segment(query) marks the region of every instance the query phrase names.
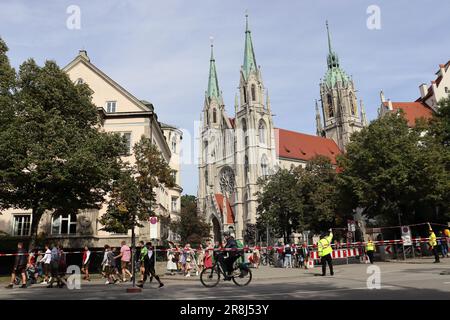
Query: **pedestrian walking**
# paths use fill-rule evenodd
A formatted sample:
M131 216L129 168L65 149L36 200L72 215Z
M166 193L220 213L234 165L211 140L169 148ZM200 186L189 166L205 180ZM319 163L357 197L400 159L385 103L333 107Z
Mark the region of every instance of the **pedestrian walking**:
M50 282L51 270L50 263L51 265L51 252L49 244L45 245L45 253L41 261L43 265L44 279L45 280L41 283L45 285L46 285Z
M83 279L89 281L90 281L89 269L91 256L91 253L87 245L86 247L85 245L82 257L82 265L81 272L84 274Z
M167 257L167 264L166 268L168 271L170 275L175 275L175 271L177 270L177 262L175 256L175 250L173 246L173 243L169 242L169 248L166 255Z
M284 259L284 268L292 268L292 250L290 245L288 244L286 244L283 251Z
M58 245L58 251L59 257L58 270L59 276L61 280L61 281L60 285L64 285L64 282L66 282L67 267L66 254L63 249L62 245Z
M192 251L191 247L189 243L187 243L183 251L184 261L184 273L185 277L189 277L191 276L190 274L192 267Z
M323 233L321 238L318 243L318 254L321 260L322 268L322 276L326 276L326 266L328 262L328 264L330 271L330 275L332 276L334 275L333 268L332 259L331 255L333 250L331 244L333 236L332 229L329 229L329 234Z
M444 232L442 231L441 230L439 234L440 240L440 246L441 250L442 258L444 258L448 257L448 241L446 236Z
M113 252L109 245L105 245L105 250L103 259L102 264L106 279L107 279L105 283L106 285L110 284L114 284L118 282L118 280L115 276L115 257Z
M439 254L438 255L437 245L437 241L436 236L429 223L428 222L429 230L429 244L431 248L433 254L435 258L435 261L432 263L440 263Z
M209 239L206 243L205 257L204 262L204 268L210 268L214 265L213 264L214 246L210 240Z
M277 262L278 262L277 266L279 267L283 267L284 265L284 245L282 243L278 243L278 245L276 249L277 255Z
M122 278L123 282L127 282L126 275L130 276L130 281L132 281L132 274L130 271L131 251L130 247L126 245L126 241L122 241L121 244L120 254L116 256L115 257L117 266L118 264L118 260L120 257L120 265L122 273Z
M200 272L202 272L204 268L205 251L201 243L199 246L199 248L197 251L197 268L196 275L198 276Z
M55 244L52 245L51 254L50 269L51 275L51 279L47 287L48 288L53 288L53 284L56 280L58 288L62 288L63 286L60 275L60 252L58 248Z
M154 277L158 282L159 284L159 288L163 287L164 285L161 281L155 270L155 263L156 259L154 249L152 246L151 242L147 242L145 246L146 250L141 250L141 256L143 251L147 253L143 256L144 268L144 272L143 276L141 280L137 286L141 288L143 288L144 284L147 280L147 276L150 275L150 279L151 281Z
M26 275L27 262L28 262L27 252L24 250L22 242L18 242L17 246L17 250L11 274L11 279L10 283L6 288L12 289L14 286L16 275L20 275L22 283L21 288L27 288L26 284L27 280Z
M374 258L375 246L373 242L371 237L369 237L365 247L367 255L371 264L373 264Z

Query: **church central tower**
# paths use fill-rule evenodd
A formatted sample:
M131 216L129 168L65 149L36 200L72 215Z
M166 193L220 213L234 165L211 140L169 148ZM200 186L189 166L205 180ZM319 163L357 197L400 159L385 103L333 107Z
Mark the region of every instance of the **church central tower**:
M323 80L320 82L320 92L324 124L323 128L318 110L316 105L316 123L318 135L333 139L337 144L341 150L345 151L346 146L350 140L351 134L362 129L366 124L364 108L361 101L360 112L358 110L356 91L353 80L347 75L340 65L339 58L332 48L330 30L327 22L326 24L328 37L328 50L327 65L328 69Z

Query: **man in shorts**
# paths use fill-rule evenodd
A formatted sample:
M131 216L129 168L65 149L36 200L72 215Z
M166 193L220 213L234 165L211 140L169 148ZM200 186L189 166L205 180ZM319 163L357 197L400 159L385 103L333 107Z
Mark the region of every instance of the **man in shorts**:
M121 264L121 268L122 272L123 282L127 282L126 275L128 274L130 277L130 281L132 281L132 273L130 272L131 262L130 264L131 258L131 251L129 246L127 246L125 241L122 241L121 244L120 254L115 257L115 259L119 259L120 257Z
M14 285L15 279L17 274L21 274L22 283L21 288L26 288L26 270L28 259L27 254L23 247L23 243L19 242L17 245L18 248L13 268L11 275L11 281L9 285L5 287L11 289L12 289Z

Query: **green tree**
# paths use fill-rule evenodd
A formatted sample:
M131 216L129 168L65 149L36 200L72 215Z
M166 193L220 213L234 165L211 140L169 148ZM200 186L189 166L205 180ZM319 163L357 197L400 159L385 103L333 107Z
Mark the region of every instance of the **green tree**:
M331 163L330 159L324 156L317 156L309 161L304 169L300 166L295 169L298 179L299 190L304 202L304 220L302 229L310 230L317 233L325 231L332 227L336 227L342 225L345 212L339 207L337 183L337 175L335 166Z
M39 223L45 211L76 212L81 209L99 208L111 186L110 181L120 173L120 155L124 149L124 144L119 136L97 130L100 124L96 106L91 101L91 91L86 84L75 85L66 74L54 62L48 61L40 68L33 60L29 60L21 65L18 75L12 101L13 117L0 136L0 205L4 208L13 207L32 210L32 219L30 248L34 246Z
M271 231L278 237L282 237L287 244L290 240L290 237L293 231L297 230L299 226L303 224L304 219L303 215L304 211L304 200L299 191L298 176L293 170L280 169L274 174L264 179L260 179L258 182L260 189L256 194L258 203L257 210L258 216L257 221L258 229L262 232L266 232L266 225L270 226Z
M436 209L443 201L450 176L445 168L445 158L442 152L442 148L429 132L429 126L423 121L419 121L414 129L409 128L403 114L390 113L373 122L366 128L352 136L352 142L348 144L346 154L337 160L341 169L339 177L339 187L344 205L354 208L361 207L368 218L377 218L380 223L396 224L400 222L404 224L427 221L441 221L446 220L445 213L440 216L435 216Z
M133 148L136 161L134 165L127 165L125 169L121 172L120 178L113 182L113 188L108 205L107 211L99 220L105 231L120 233L126 233L130 230L134 230L134 227L142 227L142 221L147 221L152 216L159 216L155 211L156 207L156 194L155 190L160 187L174 187L174 180L169 166L158 149L149 138L142 136L139 142L135 144Z
M197 246L202 242L204 238L209 238L211 226L206 222L204 217L200 215L197 209L197 204L195 196L189 195L183 195L181 198L181 204L180 219L171 222L171 229L175 232L180 236L183 243L189 243L193 246Z

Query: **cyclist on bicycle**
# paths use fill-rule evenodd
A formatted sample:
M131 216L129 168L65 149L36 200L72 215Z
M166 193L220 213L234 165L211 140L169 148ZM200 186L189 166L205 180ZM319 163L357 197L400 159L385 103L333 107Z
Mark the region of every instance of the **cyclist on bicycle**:
M240 255L237 251L238 246L236 241L230 232L226 231L223 235L226 242L225 247L226 250L223 252L219 252L218 256L218 260L222 267L226 275L225 280L231 280L231 275L233 270L233 266L234 262L238 259Z

